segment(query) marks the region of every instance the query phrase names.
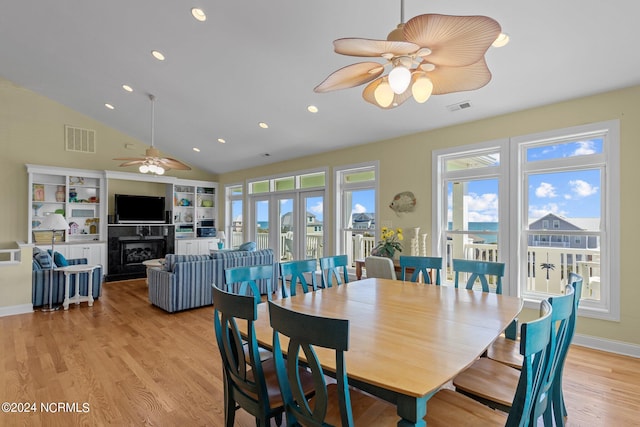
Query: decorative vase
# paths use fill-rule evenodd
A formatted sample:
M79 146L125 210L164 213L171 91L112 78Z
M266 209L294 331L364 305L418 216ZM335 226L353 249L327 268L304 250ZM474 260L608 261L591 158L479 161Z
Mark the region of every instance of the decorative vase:
M65 191L64 186L58 186L56 191L55 196L57 202L64 202L65 200Z

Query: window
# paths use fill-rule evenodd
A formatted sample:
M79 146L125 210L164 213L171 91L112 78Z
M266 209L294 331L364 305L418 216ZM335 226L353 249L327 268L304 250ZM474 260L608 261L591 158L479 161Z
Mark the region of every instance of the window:
M336 185L336 216L336 254L348 254L350 265L355 266L354 261L368 256L376 243L376 219L378 162L349 166L342 168L336 169L335 179Z
M513 138L495 143L485 143L434 152L434 169L438 175L435 184L438 214L434 219L434 234L441 237L438 249L447 259L447 268L452 257L495 260L507 263L506 292L524 297L527 303L563 293L570 273L575 272L582 275L584 280L580 310L582 315L613 320L619 319L619 220L619 193L613 189L619 188L619 122L611 121ZM484 220L490 224L476 224Z
M261 178L248 182L248 208L250 220L248 224L248 236L257 243L257 248L273 248L280 261L295 259L322 258L325 245L324 204L326 188L326 171L320 171L308 171L265 178Z
M227 247L234 248L239 247L243 242L243 188L242 184L233 184L225 186L226 200L226 213L225 217L226 231L228 242L230 242Z

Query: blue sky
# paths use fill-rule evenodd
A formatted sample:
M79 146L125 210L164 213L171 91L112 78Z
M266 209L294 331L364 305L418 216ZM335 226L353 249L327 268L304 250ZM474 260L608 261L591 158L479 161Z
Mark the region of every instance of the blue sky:
M528 203L529 219L540 218L549 212L569 218L596 218L600 217L601 208L600 203L602 182L599 169L590 170L586 169L579 171L542 173L530 175L528 185ZM498 222L498 187L497 180L492 180L469 181L467 202L469 209L469 222ZM576 156L602 153L603 139L570 142L531 148L527 150L527 162L533 162L566 158ZM451 209L451 194L449 200L449 209Z

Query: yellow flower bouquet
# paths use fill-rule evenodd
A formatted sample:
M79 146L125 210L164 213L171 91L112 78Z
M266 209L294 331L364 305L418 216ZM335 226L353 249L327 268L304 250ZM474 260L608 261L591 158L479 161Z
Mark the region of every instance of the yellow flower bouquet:
M402 252L402 246L401 242L403 239L402 229L398 228L395 230L385 227L381 227L381 239L372 251L372 255L393 258L395 251Z

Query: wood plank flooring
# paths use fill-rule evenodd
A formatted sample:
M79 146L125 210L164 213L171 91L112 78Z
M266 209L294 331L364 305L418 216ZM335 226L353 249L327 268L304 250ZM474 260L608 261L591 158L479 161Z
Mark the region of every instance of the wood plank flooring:
M68 311L40 312L0 318L0 402L14 402L21 413L0 413L0 426L68 426L72 425L165 426L223 426L223 392L220 361L212 325L212 306L169 315L147 301L147 287L143 280L104 283L102 297L89 308L85 302L79 306L72 305ZM640 426L640 360L578 347L570 349L565 375L565 390L569 415L568 426ZM235 426L255 426L254 419L239 410ZM25 403L31 412L25 412Z

